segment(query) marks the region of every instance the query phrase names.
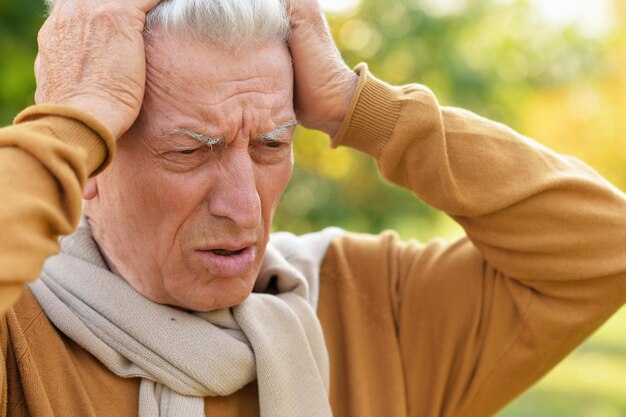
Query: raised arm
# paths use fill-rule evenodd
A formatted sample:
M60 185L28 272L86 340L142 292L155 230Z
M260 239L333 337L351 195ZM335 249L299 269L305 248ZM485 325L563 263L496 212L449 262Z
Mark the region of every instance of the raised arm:
M393 88L374 78L361 66L361 80L351 111L334 143L362 150L375 158L382 173L391 180L413 191L417 197L452 216L464 227L468 237L452 244L437 241L426 245L399 242L397 238L386 234L372 249L378 254L364 257L349 238L340 243L347 259L352 252L361 270L378 270L390 285L389 297L396 323L410 415L469 417L491 416L550 369L626 302L626 196L581 162L557 154L503 126L462 110L440 107L431 92L419 85Z
M557 154L506 127L462 110L440 106L432 93L423 86L392 87L374 78L362 65L356 70L360 77L358 85L348 76L328 33L315 1L301 0L297 4L291 45L295 63L296 90L304 125L326 131L333 139L333 146L349 146L371 155L386 178L414 192L417 197L451 216L464 227L468 237L454 243L434 242L427 245L400 242L392 235L385 235L373 243L348 236L335 243L333 256L341 256L348 269L362 271L388 283L389 304L397 329L409 416L481 417L493 414L538 379L626 302L626 196L580 161Z
M45 259L58 251L57 236L70 233L78 222L82 206L81 195L88 177L104 167L112 155L116 138L126 131L137 117L143 97L145 78L145 60L142 34L146 12L157 4L158 0L106 1L57 0L39 35L39 53L35 67L37 81L36 104L16 117L15 125L0 130L0 193L2 200L0 211L0 313L4 313L19 295L24 284L36 278Z

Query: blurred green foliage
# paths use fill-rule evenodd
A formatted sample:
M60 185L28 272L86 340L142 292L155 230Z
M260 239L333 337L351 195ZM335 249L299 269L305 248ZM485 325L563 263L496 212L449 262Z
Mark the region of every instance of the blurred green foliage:
M602 30L590 33L590 25L553 23L541 17L537 9L538 0L363 0L350 10L328 16L330 26L345 59L351 67L365 60L374 74L392 84L415 82L425 84L433 90L442 104L463 107L504 123L563 152L573 154L587 161L622 189L626 189L626 160L624 102L626 95L626 31L623 26L626 7L623 2L610 0L593 2L596 11L602 5L609 7L610 19L598 26ZM430 239L435 236L453 238L463 231L447 217L416 200L410 193L390 185L381 179L372 161L363 155L344 149L330 150L326 135L302 129L298 131L295 147L296 170L275 219L275 228L301 233L333 225L356 231L376 233L388 228L397 229L404 238ZM624 310L536 387L501 413L501 417L533 416L614 417L626 415L626 312ZM36 34L45 14L43 2L35 0L0 0L0 124L8 124L19 111L34 100L33 60L36 54ZM578 2L551 1L563 9L556 12L565 16Z
M442 104L463 107L511 126L524 133L531 132L540 138L544 132L564 139L560 150L568 152L566 141L571 140L570 132L547 132L527 121L527 110L540 93L596 81L608 71L604 59L605 50L615 32L607 32L606 36L590 38L573 25L553 28L538 16L536 8L528 1L476 0L395 0L390 2L379 0L363 0L360 6L344 14L329 16L329 23L346 62L352 66L365 60L374 74L392 84L423 83L433 90ZM300 131L296 143L296 175L286 193L276 220L276 228L304 232L332 224L359 231L378 232L386 228L395 228L405 238L428 239L435 235L456 237L463 232L446 217L418 202L408 193L385 184L368 158L342 149L330 151L325 136L314 132ZM605 152L602 160L589 161L604 166L613 157L615 168L623 160L616 156L615 147L603 146L614 153ZM441 5L462 5L444 14ZM578 154L583 157L589 151L583 147ZM626 178L620 175L621 187L626 186ZM555 113L551 124L557 124Z
M0 0L0 122L2 126L11 122L12 118L22 109L33 102L33 95L35 87L33 72L33 64L37 50L36 36L38 29L44 21L45 9L43 2L36 0L22 0L18 1Z

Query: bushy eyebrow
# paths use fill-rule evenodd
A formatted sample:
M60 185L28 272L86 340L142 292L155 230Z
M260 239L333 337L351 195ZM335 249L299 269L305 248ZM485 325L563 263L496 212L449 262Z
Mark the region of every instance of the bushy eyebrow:
M164 137L177 135L186 136L202 143L212 148L214 146L225 142L225 138L222 136L213 137L209 137L198 132L192 130L180 128L175 128L165 132L160 136Z
M222 136L210 137L189 129L175 128L165 132L159 136L164 137L174 135L179 135L186 136L204 144L211 148L217 145L225 144L226 138ZM298 122L294 118L281 124L271 131L263 134L259 135L257 139L266 140L276 140L290 128L298 125Z
M265 133L260 135L258 139L274 140L279 138L282 135L290 128L298 125L298 122L295 120L288 120L280 125L270 132Z

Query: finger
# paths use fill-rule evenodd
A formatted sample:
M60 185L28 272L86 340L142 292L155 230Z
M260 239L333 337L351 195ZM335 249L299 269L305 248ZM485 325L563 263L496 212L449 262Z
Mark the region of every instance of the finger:
M316 15L323 14L321 5L318 0L285 0L285 7L293 21L298 20L309 18Z
M94 6L99 5L103 5L107 3L115 3L121 1L125 1L125 5L133 7L138 9L146 13L151 10L159 4L161 0L90 0ZM67 1L73 1L71 0L64 0ZM64 1L62 0L56 0L59 1Z
M34 63L34 72L36 79L38 75L40 67L40 56L38 52L37 54Z
M71 7L73 9L77 9L84 5L85 0L46 0L46 4L48 5L50 14L67 6ZM161 0L134 0L125 2L127 6L133 6L145 13L147 13L159 4ZM122 0L99 0L97 1L93 1L93 6L102 5L108 2L113 3Z
M285 0L285 9L287 13L287 16L291 17L293 14L293 4L295 0Z
M84 6L85 0L49 0L53 7L49 11L49 16L47 20L55 21L69 17L76 16L80 8Z
M52 14L52 13L56 7L59 7L59 4L64 2L66 0L46 0L45 3L47 7L48 13L49 15Z
M138 8L145 13L147 13L159 4L161 0L136 0L130 3L133 4Z
M84 0L46 0L46 3L48 6L49 15L55 14L62 10L67 9L69 6L71 9L75 9L83 3L84 3Z

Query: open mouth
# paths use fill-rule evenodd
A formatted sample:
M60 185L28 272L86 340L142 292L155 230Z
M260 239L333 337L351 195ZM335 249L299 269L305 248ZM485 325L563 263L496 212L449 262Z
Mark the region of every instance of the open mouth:
M210 252L211 252L218 256L223 256L225 257L237 255L241 254L245 249L244 247L243 249L232 251L227 250L223 249L218 249L210 250Z
M240 276L249 272L255 261L256 256L255 249L255 244L240 243L229 246L223 243L214 246L214 248L198 249L195 252L204 266L211 273L218 276L230 278Z

